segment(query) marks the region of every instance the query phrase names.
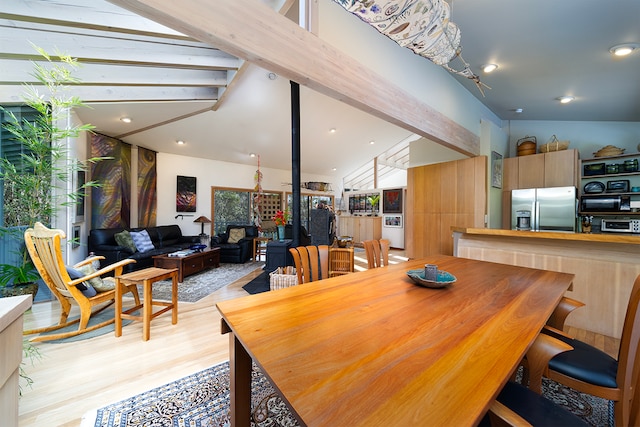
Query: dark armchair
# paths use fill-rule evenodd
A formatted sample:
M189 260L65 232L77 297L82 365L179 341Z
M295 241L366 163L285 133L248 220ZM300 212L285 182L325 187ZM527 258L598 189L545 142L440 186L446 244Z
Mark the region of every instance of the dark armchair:
M245 263L253 256L252 252L253 248L253 239L258 237L258 231L256 226L252 225L228 225L225 233L222 233L212 238L211 247L220 247L220 262L225 263Z

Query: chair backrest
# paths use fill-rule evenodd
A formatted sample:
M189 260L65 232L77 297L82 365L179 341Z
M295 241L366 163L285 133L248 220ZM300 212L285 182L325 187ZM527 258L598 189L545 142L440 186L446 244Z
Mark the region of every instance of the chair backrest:
M353 247L347 248L335 248L331 247L329 250L329 277L332 277L350 273L354 271L354 251Z
M32 260L42 279L59 301L65 298L69 299L82 298L83 294L76 286L66 287L71 280L65 266L61 248L61 239L65 238L64 231L57 229L49 229L38 221L33 228L28 228L24 234L26 247Z
M640 377L640 289L640 275L636 278L631 292L623 326L618 358L618 370L616 380L618 386L621 390L622 395L620 400L615 406L616 420L624 420L624 425L637 425L640 421L640 393L634 395Z
M367 240L363 242L367 258L368 264L368 269L376 268L388 265L389 247L390 245L388 239L381 239L379 240Z
M293 257L299 284L325 279L329 277L329 249L328 245L320 245L318 246L299 246L295 248L290 248L289 250Z

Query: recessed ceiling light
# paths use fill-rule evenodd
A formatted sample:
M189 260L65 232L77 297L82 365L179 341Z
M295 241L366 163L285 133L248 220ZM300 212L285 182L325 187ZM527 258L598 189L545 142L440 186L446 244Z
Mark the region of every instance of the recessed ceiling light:
M334 128L332 128L328 131L331 133L335 133L336 131L336 129Z
M179 145L183 145L186 143L182 140L178 140L175 142Z
M485 64L480 68L486 73L490 73L494 71L498 68L498 65L496 64Z
M120 120L121 121L124 123L131 123L132 121L133 120L129 117L121 117Z
M523 109L521 108L517 108L513 111L518 114L519 114L523 113Z
M250 157L255 158L256 156L256 154L254 153L250 153Z
M560 103L565 104L572 102L574 99L575 101L575 97L571 96L564 96L557 98L560 102Z
M337 171L337 168L333 167L335 168L332 168L332 171Z
M276 76L278 75L272 72L269 72L267 75L269 80L276 80L278 76Z
M639 45L638 44L630 43L625 43L627 44L622 44L611 47L609 51L613 54L617 56L625 56L631 54L633 51L637 49Z
M376 141L373 140L369 141L370 146L371 145L374 145L376 143L374 142Z

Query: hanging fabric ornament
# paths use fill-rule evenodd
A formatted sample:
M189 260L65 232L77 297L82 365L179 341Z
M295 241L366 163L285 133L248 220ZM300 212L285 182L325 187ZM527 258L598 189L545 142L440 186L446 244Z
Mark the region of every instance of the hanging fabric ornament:
M345 9L400 45L409 49L451 72L473 80L482 93L482 86L488 87L481 83L478 76L472 72L468 64L461 58L461 34L457 25L450 21L450 6L445 0L333 0ZM459 72L448 65L456 57L460 58L464 66Z
M256 184L254 189L253 212L253 224L257 227L259 231L262 231L261 225L262 203L262 198L263 192L261 184L263 176L260 170L260 157L258 154L258 168L254 176L254 180Z

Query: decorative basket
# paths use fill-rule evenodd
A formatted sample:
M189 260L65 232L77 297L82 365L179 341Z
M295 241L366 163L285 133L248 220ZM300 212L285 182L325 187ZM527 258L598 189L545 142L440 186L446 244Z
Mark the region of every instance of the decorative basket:
M595 158L596 157L608 157L621 155L624 153L625 149L623 149L616 147L612 145L608 145L594 153Z
M540 152L543 153L566 150L569 147L570 141L559 141L556 135L552 135L552 136L549 142L540 146Z
M295 268L291 266L284 267L279 267L275 270L269 274L270 278L270 290L273 290L285 288L298 285L298 279Z
M527 136L524 138L522 138L517 141L517 156L522 156L536 154L537 144L536 137L531 137Z

